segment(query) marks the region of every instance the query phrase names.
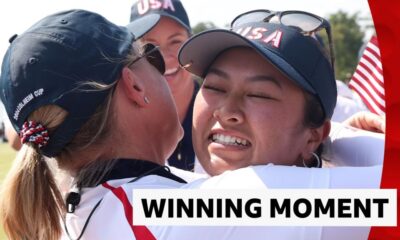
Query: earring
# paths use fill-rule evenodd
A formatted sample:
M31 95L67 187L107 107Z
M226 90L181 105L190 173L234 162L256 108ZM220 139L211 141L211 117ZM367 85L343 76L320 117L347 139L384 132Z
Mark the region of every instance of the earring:
M317 163L316 168L320 168L322 165L322 163L319 157L316 153L312 152L311 153L317 161ZM309 166L305 163L304 158L302 159L304 167L310 168L313 166Z
M145 96L144 98L144 102L147 104L151 103L150 102L149 99Z

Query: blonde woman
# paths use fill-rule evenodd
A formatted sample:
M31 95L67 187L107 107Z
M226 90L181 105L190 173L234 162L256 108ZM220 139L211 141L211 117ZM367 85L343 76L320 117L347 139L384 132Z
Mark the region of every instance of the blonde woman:
M168 160L168 164L183 170L193 171L195 163L195 155L192 143L192 134L191 130L194 100L199 88L198 84L190 73L184 69L180 67L178 60L178 52L183 43L190 37L192 31L188 15L181 0L161 0L156 2L149 0L139 0L132 4L130 22L126 27L135 29L135 25L143 21L147 16L155 16L160 17L158 21L150 23L151 28L147 32L143 32L143 35L137 35L142 41L159 46L166 65L165 77L169 86L177 107L178 115L184 131L184 136L173 153Z
M163 60L157 48L151 45L143 47L136 43L132 34L124 27L118 27L97 14L81 10L71 10L46 17L34 25L24 33L11 39L11 44L4 58L0 85L2 101L15 129L19 132L23 146L2 186L0 209L1 223L10 239L59 239L63 231L60 219L65 220L65 212L73 213L79 202L100 201L107 192L113 197L112 190L105 187L117 186L121 178L139 178L152 174L153 185L174 186L182 180L169 173L164 167L165 160L174 150L183 133L169 88L162 75L165 69ZM74 187L68 195L65 203L46 161L45 156L56 162L59 168L66 170L74 179ZM106 199L97 211L101 212L103 208L112 209L116 218L126 222L124 212L119 212L109 205L121 205L121 199ZM91 187L95 189L90 196L84 194L86 189ZM69 235L67 226L65 234ZM104 218L113 216L103 215ZM92 209L96 208L94 203Z

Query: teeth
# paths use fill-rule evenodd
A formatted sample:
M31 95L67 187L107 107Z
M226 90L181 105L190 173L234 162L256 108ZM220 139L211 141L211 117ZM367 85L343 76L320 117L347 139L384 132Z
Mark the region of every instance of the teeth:
M166 69L165 73L163 74L165 75L169 75L174 73L178 71L178 68L172 68L170 69Z
M241 139L236 137L228 136L221 134L213 134L212 137L212 141L215 142L227 145L237 145L246 146L248 145L247 140Z

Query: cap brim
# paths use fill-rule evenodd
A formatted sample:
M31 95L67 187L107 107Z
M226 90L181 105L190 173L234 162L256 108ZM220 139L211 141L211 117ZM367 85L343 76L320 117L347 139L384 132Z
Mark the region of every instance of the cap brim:
M132 32L135 37L135 39L138 39L142 37L148 32L160 21L161 17L159 14L148 14L135 20L129 23L129 24L125 26Z
M211 30L203 32L189 39L181 48L178 56L180 64L188 71L196 75L204 78L209 67L222 52L228 49L236 47L250 47L256 51L285 75L305 90L315 94L315 91L307 81L301 74L282 58L272 51L267 48L236 33L228 30L219 29L217 30Z

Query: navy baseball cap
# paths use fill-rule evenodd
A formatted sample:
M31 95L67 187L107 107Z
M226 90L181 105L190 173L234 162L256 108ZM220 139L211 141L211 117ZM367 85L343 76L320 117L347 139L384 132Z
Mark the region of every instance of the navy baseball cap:
M131 23L127 25L127 29L135 29L135 26L142 24L151 25L151 28L145 28L149 30L144 32L140 35L135 35L140 38L149 31L158 23L162 16L171 18L177 22L181 25L191 34L191 29L189 19L185 9L182 4L180 0L158 0L154 1L150 0L139 0L135 2L131 8L131 14L130 21ZM158 21L154 21L154 16L158 17ZM151 19L148 18L152 15Z
M207 73L208 69L218 56L226 50L236 47L249 47L256 51L291 80L301 88L317 97L321 104L326 118L331 118L336 104L337 92L334 72L330 63L318 43L313 37L304 35L295 28L273 23L259 22L251 22L230 30L221 29L205 31L194 36L184 43L180 50L178 58L180 63L185 69L194 74L203 78Z
M63 147L68 144L86 121L93 115L96 110L105 100L111 90L96 90L84 83L91 82L110 84L117 80L123 67L127 56L132 48L132 44L135 39L133 33L124 27L117 26L98 14L82 10L70 10L48 16L38 22L21 35L10 39L11 43L4 57L0 79L0 96L13 126L19 132L31 113L42 106L53 104L59 106L67 111L68 115L60 126L51 134L47 145L40 149L45 156L51 157L60 153ZM140 28L139 33L144 30Z

